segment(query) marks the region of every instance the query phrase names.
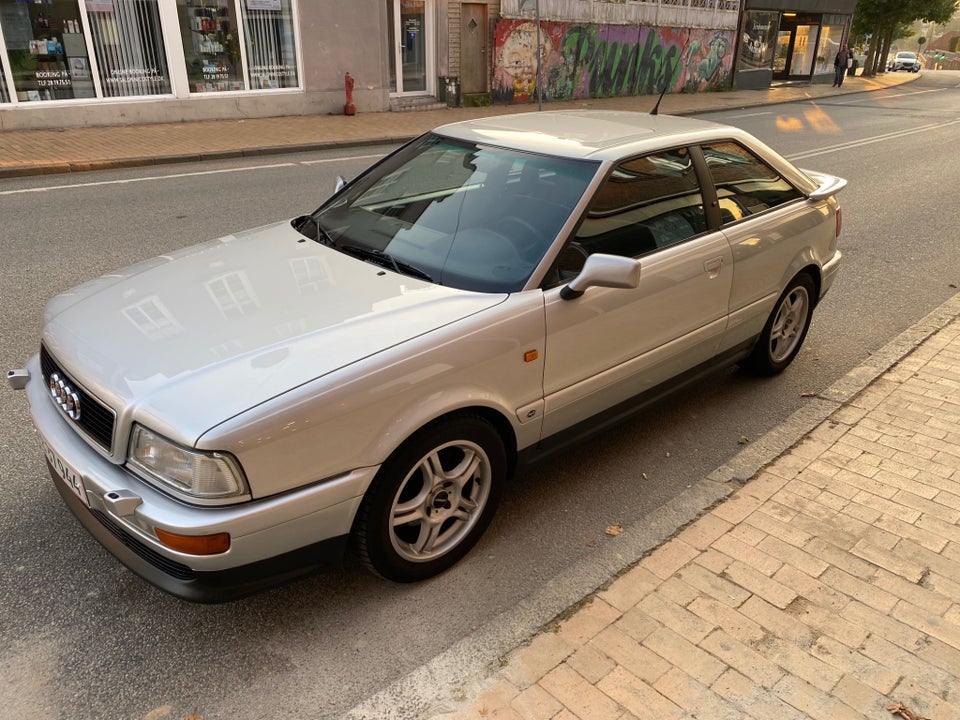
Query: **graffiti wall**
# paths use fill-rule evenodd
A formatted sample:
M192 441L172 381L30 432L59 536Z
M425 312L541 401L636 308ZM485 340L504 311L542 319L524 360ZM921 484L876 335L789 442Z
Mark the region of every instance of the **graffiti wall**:
M657 28L632 25L604 25L542 22L540 31L542 91L544 101L660 93L666 84L669 92L694 92L730 87L732 75L734 31L691 28ZM498 22L495 30L493 98L495 102L514 103L528 102L536 96L536 23L526 20L503 20Z

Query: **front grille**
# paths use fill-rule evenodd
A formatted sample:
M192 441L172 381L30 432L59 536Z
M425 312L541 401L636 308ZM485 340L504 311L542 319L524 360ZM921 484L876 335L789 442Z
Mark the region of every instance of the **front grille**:
M89 508L92 515L120 542L142 559L166 574L178 580L188 581L195 579L195 572L187 566L172 560L162 555L140 541L115 524L109 517L94 508Z
M109 452L112 452L112 444L115 422L115 414L112 410L82 388L58 365L42 344L40 350L41 372L46 385L52 373L57 373L68 382L80 400L81 411L79 420L75 422L92 440Z

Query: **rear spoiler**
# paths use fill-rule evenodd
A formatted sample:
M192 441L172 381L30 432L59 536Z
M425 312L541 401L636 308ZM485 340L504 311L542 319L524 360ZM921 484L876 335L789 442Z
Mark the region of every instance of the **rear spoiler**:
M845 188L848 181L842 178L823 173L813 171L801 170L819 185L816 190L807 194L807 197L812 200L823 200L835 195Z

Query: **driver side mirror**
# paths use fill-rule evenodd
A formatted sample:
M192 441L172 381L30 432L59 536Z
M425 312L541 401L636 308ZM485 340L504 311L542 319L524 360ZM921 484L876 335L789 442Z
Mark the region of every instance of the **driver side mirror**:
M335 186L335 194L340 192L347 184L347 181L343 177L338 175L336 179Z
M622 288L627 289L636 288L639 284L641 272L641 261L631 258L599 253L588 256L580 273L568 284L561 289L560 295L563 300L570 300L580 297L590 287Z

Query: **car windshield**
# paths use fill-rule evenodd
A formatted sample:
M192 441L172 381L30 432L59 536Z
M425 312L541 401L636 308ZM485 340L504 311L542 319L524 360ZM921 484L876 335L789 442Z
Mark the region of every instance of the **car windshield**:
M364 260L451 287L484 292L512 292L522 289L585 191L600 163L566 159L459 141L431 133L422 136L373 167L298 226L304 234Z

